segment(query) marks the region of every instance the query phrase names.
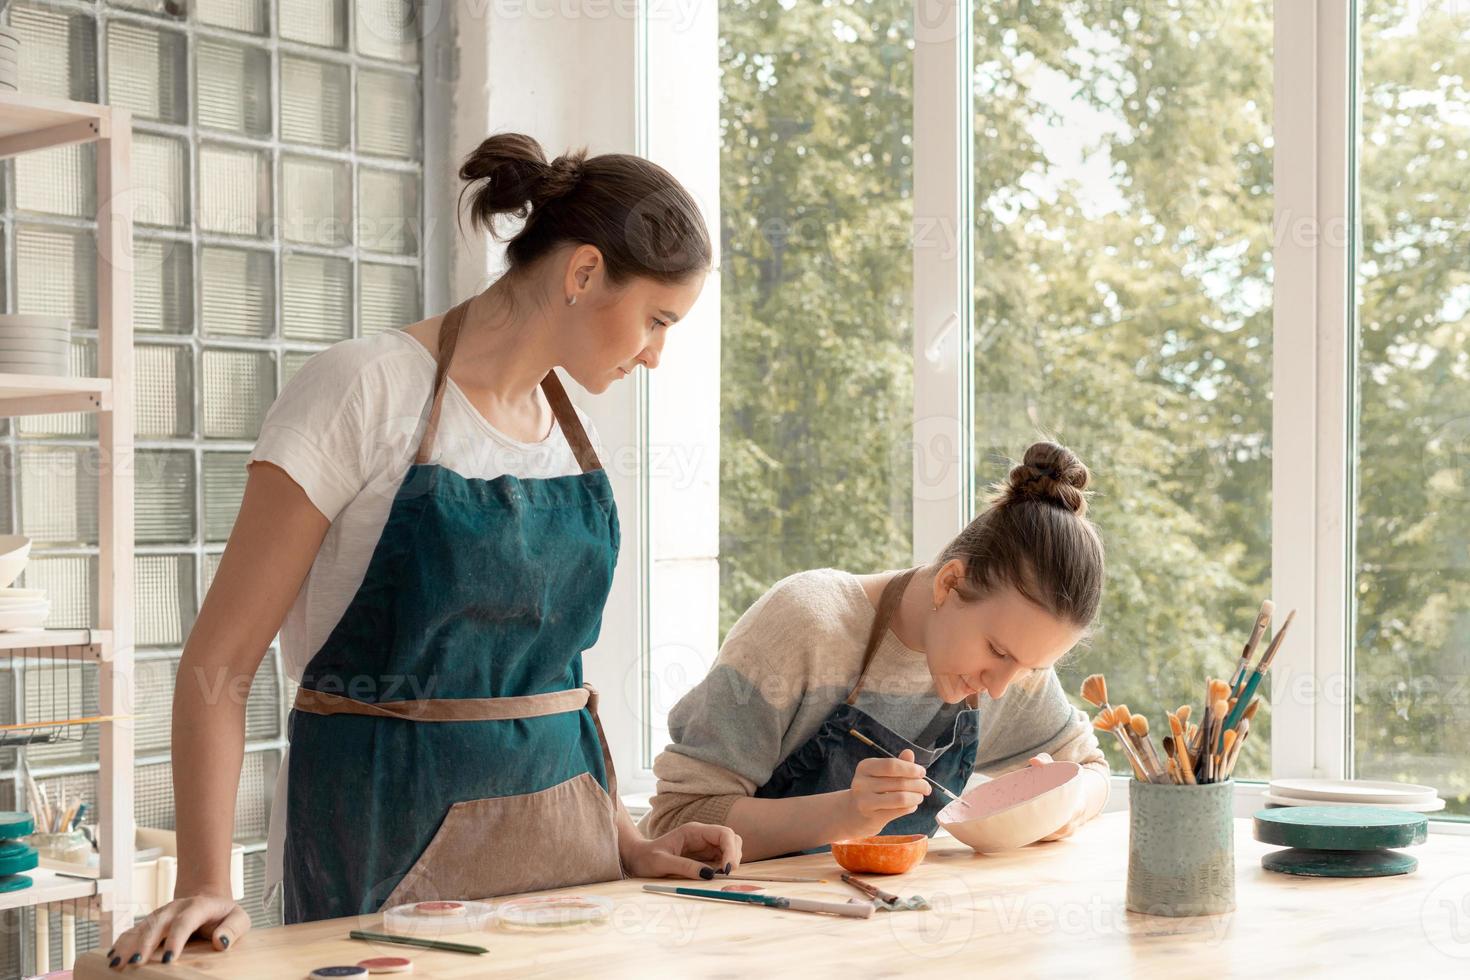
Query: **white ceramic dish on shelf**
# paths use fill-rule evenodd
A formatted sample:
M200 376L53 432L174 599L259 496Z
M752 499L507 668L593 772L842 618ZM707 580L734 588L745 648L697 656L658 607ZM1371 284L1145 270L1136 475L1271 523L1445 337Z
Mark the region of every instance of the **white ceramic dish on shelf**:
M25 568L31 546L31 538L19 535L0 535L0 587L7 587L12 585Z
M42 627L49 616L49 605L41 609L13 612L0 610L0 631L31 629L37 629Z

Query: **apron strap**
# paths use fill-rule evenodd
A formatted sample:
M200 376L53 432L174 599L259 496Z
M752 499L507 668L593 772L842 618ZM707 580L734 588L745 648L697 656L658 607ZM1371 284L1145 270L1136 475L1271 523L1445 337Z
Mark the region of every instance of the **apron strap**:
M297 710L319 715L352 714L424 722L452 722L514 720L576 711L590 703L590 691L585 687L534 695L492 698L430 699L366 702L330 693L299 687L293 705Z
M433 395L427 409L427 420L415 459L415 464L422 465L429 461L440 418L446 378L470 300L465 300L445 313L439 332ZM577 413L556 373L552 369L542 381L541 386L557 423L560 427L583 473L589 473L603 468Z
M599 694L589 683L577 688L534 695L491 698L405 700L373 703L298 686L293 706L296 710L319 715L345 714L392 718L417 722L453 722L515 720L576 711L586 706L591 713L601 745L609 792L616 815L618 808L616 774L608 743L598 712Z
M427 463L432 449L441 412L445 378L456 346L462 323L470 301L466 300L451 308L444 316L438 335L438 352L436 358L436 369L427 422L415 458L416 466Z
M845 701L847 705L854 705L863 687L868 670L888 629L893 615L899 604L905 588L919 569L911 568L894 576L884 587L865 648L859 678Z
M554 369L545 376L541 385L556 419L583 472L590 473L603 468L577 413Z

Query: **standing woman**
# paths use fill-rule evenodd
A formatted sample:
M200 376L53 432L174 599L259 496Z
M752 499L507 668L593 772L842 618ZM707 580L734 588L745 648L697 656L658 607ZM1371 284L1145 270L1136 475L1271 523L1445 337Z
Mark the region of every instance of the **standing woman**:
M570 403L554 368L596 394L641 366L657 367L667 330L696 302L711 264L711 247L697 205L665 170L633 155L563 156L549 163L531 138L512 134L486 139L462 164L474 222L493 234L502 215L526 219L509 241L505 275L446 313L397 331L345 341L313 357L288 384L264 421L236 525L182 657L174 702L173 749L180 861L176 899L125 934L110 954L113 966L175 956L196 933L223 951L250 926L229 892L229 853L244 737L243 696L277 630L288 674L300 684L289 722L290 750L274 807L268 883L283 875L286 923L365 913L408 901L484 897L634 876L699 875L740 860L739 839L726 828L694 824L648 841L620 805L592 691L583 684L582 654L597 638L618 552L619 532L613 493L583 419Z

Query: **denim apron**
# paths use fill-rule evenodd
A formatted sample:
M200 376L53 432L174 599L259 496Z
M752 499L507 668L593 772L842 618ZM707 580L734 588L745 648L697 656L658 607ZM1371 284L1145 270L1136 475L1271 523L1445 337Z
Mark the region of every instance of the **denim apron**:
M973 697L966 708L956 712L947 740L928 748L903 738L855 705L869 669L882 642L904 590L917 570L911 569L894 577L884 588L864 652L860 675L846 700L837 706L816 732L780 763L767 782L754 793L757 798L791 798L849 789L858 764L867 757L884 757L880 753L848 734L854 728L895 756L905 749L912 751L916 763L926 768L928 776L959 796L973 769L979 740L979 713ZM923 800L917 810L887 823L881 834L933 834L937 829L936 815L950 800L935 790Z
M361 585L336 626L306 667L289 719L288 808L283 862L284 919L288 923L375 912L382 906L433 899L472 899L621 878L615 819L615 778L596 714L596 692L583 684L582 652L596 642L619 548L619 528L611 485L554 371L542 381L543 390L583 472L547 479L470 479L429 461L448 371L468 303L446 312L440 332L436 373L417 454L398 488Z

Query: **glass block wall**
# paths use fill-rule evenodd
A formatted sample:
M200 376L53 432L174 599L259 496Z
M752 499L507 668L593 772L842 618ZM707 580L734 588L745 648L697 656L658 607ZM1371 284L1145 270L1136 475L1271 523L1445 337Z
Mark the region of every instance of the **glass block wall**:
M169 750L171 697L181 648L230 532L244 487L246 458L276 392L312 353L336 341L409 324L423 316L421 0L17 0L9 6L9 26L21 36L21 92L129 107L134 116L136 419L136 819L141 826L174 826ZM0 526L36 541L24 584L49 589L54 627L91 625L97 612L95 419L87 415L32 417L0 428ZM95 190L92 147L74 147L23 156L4 165L1 219L4 311L64 315L74 323L73 373L92 373L96 357ZM236 814L237 839L246 845L246 906L259 926L278 921L278 910L264 908L262 890L269 799L283 743L287 689L274 648L255 681L248 706L247 749ZM96 800L97 741L94 732L75 741L25 749L26 761L48 792ZM41 710L22 665L0 666L0 723ZM0 808L14 803L19 754L0 749ZM97 701L91 670L65 678L72 711Z

